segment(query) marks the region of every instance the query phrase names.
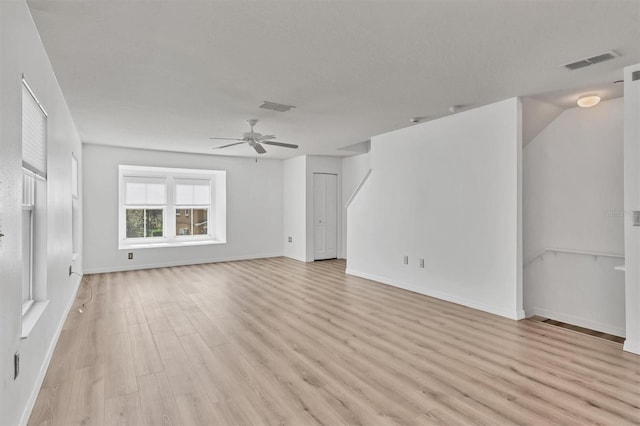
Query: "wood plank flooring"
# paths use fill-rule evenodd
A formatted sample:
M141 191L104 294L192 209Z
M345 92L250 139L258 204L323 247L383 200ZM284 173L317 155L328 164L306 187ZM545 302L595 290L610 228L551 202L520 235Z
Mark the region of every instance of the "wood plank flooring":
M66 322L29 423L33 425L241 425L264 425L511 424L640 424L640 357L622 351L621 345L535 321L524 320L517 322L344 274L344 261L329 261L306 264L284 258L265 259L85 276L74 308Z

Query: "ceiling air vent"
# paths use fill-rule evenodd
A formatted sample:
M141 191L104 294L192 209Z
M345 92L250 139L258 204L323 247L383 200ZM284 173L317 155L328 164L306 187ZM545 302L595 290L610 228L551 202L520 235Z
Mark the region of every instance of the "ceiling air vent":
M264 103L258 107L265 109L272 110L280 112L286 112L296 107L294 106L282 104L266 101L264 101Z
M586 67L595 64L609 60L613 59L616 57L620 56L618 53L612 50L607 52L583 59L565 65L563 66L569 70L574 70Z

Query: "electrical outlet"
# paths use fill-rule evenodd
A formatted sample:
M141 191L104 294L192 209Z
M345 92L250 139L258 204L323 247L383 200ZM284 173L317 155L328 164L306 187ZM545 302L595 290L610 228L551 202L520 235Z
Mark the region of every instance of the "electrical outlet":
M406 254L403 258L403 264L408 265L409 261L409 259L407 255Z
M133 252L129 252L128 255L128 259L131 260L133 259Z
M14 380L16 380L19 374L20 368L20 356L19 352L16 352L14 355Z
M419 266L420 268L424 268L424 258L420 258L419 261Z
M288 238L288 242L291 243L292 243L292 238L290 235Z

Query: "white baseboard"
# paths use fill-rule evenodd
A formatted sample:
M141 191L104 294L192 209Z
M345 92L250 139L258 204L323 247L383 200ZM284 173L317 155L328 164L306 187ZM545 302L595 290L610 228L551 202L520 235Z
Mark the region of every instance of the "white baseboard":
M84 268L84 274L91 274L117 272L157 268L203 264L256 259L278 257L282 257L283 253L271 253L269 254L258 254L242 256L234 256L222 258L208 259L204 259L185 261L168 262L149 264L136 264L120 266L116 266L93 268Z
M626 339L624 343L623 350L632 353L639 355L640 355L640 342L629 339Z
M33 388L20 419L19 425L26 425L34 407L42 385L56 346L68 315L76 299L80 284L82 280L83 276L72 275L76 278L72 295L65 309L64 314L61 319L48 349L40 369Z
M625 337L625 329L614 325L601 323L585 318L576 316L538 307L535 307L527 310L527 316L531 316L536 315L551 319L586 328L593 330L610 334L621 337Z
M346 273L352 275L367 279L420 294L432 297L450 302L486 312L511 319L516 320L524 318L524 310L513 310L506 308L491 306L473 300L460 297L446 293L432 290L410 284L400 282L396 280L392 280L388 278L362 272L347 268Z
M284 257L298 261L302 262L306 262L306 258L298 257L296 256L284 255Z

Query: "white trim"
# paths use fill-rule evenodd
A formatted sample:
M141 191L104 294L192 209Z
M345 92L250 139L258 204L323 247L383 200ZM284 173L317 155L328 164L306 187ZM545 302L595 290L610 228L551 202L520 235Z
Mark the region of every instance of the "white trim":
M572 254L594 256L595 258L600 257L604 257L619 258L624 259L625 255L620 253L600 252L586 251L570 249L558 248L545 248L540 252L536 255L530 258L524 262L524 266L528 265L537 259L543 260L544 254L547 252L551 252L555 254L559 253Z
M25 315L31 307L35 301L34 299L29 299L22 304L22 317L24 318Z
M400 282L371 274L365 273L351 269L347 269L344 273L378 282L384 284L442 300L482 311L514 320L519 320L524 318L525 314L524 310L518 310L514 311L508 308L487 305L473 300L460 297L446 293L423 288L415 285Z
M298 261L306 263L309 262L306 258L294 256L288 255L284 255L284 257Z
M283 253L260 254L241 256L234 256L222 258L208 259L202 259L190 261L181 261L160 263L119 266L94 268L84 268L84 274L92 274L116 272L128 271L146 269L150 269L167 267L184 266L203 264L224 262L245 260L249 260L265 258L283 257Z
M73 153L71 154L72 164L72 169L71 190L72 198L77 199L79 198L79 164L77 159ZM74 179L74 173L75 175L75 182Z
M624 343L623 348L624 351L640 355L640 342L638 341L634 341L630 339L626 339Z
M625 337L626 333L624 328L616 327L608 324L604 324L590 319L554 311L538 307L527 309L527 318L535 315L578 326L601 332L610 334L621 337Z
M365 183L368 179L372 171L372 169L368 169L368 170L360 182L352 193L351 195L345 203L344 208L348 208L359 192Z
M38 99L34 92L26 80L24 74L22 76L22 82L27 91L31 96L38 106L47 119L48 115L45 109L42 104Z
M176 236L179 237L184 237L184 239L169 241L163 239L159 242L148 242L148 241L137 243L121 243L118 249L121 250L140 249L157 248L180 247L184 247L198 245L207 245L226 244L226 241L222 241L200 238L202 239L197 239L198 235L193 236ZM190 237L195 237L192 239L186 240ZM162 239L159 236L158 239Z
M23 314L22 318L21 327L21 338L24 339L28 338L29 335L43 314L45 310L49 303L49 300L42 300L36 301L30 300L31 304ZM24 305L23 308L24 311Z
M65 309L64 314L59 324L52 340L50 344L35 382L30 395L25 405L25 407L19 422L19 426L26 425L32 412L45 377L56 346L69 313L75 301L80 284L82 280L82 276L79 276L75 284L73 292Z

